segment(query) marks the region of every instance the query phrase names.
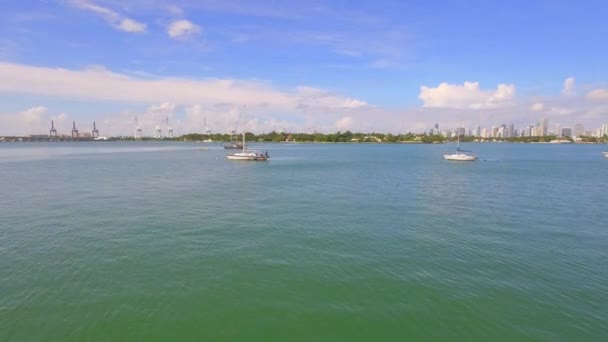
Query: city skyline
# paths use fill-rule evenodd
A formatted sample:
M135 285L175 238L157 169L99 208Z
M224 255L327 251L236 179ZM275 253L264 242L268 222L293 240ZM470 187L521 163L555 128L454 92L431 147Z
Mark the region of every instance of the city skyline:
M53 119L59 130L69 131L72 122L96 122L111 135L131 135L134 115L147 135L168 116L176 134L197 131L203 120L218 133L233 127L244 105L248 111L248 129L254 132L283 131L359 131L420 132L428 130L435 121L455 126L461 121L469 126L510 122L521 127L544 118L567 125L601 126L608 113L608 71L603 66L608 47L595 42L608 33L602 17L608 5L603 3L559 4L517 1L502 5L480 2L473 14L458 3L386 2L357 1L347 4L337 1L311 2L296 1L271 5L235 0L212 2L177 0L119 2L115 0L16 1L3 5L0 18L0 135L44 134Z
M512 123L495 125L484 127L477 125L468 128L460 123L455 127L444 128L438 123L433 124L431 129L424 131L382 132L370 131L371 132L356 131L352 133L373 133L418 134L441 135L451 139L458 134L462 136L471 136L483 138L505 138L541 136L576 137L586 136L591 137L602 137L608 134L608 122L594 128L586 129L585 125L579 123L572 126L563 126L557 122L552 130L548 119L544 118L535 124L525 125L520 128ZM200 129L176 134L174 127L170 125L168 117L147 132L139 124L137 116L135 117L132 134L116 135L110 135L137 138L173 138L185 134L200 134L204 135L225 134L235 134L235 129L228 129L224 131L214 131L206 125L206 117ZM78 130L76 122L72 120L71 134L57 130L54 120L52 120L47 134L28 134L22 136L47 137L69 137L74 138L75 133L78 137L95 138L101 136L95 121L91 122L93 126ZM334 133L339 131L320 132L316 130L300 131L286 131L279 128L278 133L296 133L300 134L327 133ZM270 133L270 131L252 133Z

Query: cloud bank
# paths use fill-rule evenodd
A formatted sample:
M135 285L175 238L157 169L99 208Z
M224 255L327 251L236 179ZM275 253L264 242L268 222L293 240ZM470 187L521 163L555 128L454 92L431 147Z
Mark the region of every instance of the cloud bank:
M269 107L285 110L292 110L300 108L320 108L351 109L368 105L364 101L340 96L324 90L310 87L298 87L290 91L276 89L268 83L244 80L224 79L204 79L200 80L179 78L143 79L112 72L102 67L92 67L82 70L73 70L58 68L50 68L0 62L0 92L9 92L62 97L69 99L141 103L164 101L184 105L202 103L211 105L234 104Z
M423 107L474 109L480 109L495 108L506 105L515 97L515 85L499 84L496 90L482 90L477 82L466 82L462 85L443 83L436 87L421 86L419 97L423 102Z
M583 96L561 94L554 96L536 97L532 99L515 98L515 85L500 84L494 89L482 89L478 82L466 82L462 85L442 83L435 87L421 86L419 96L422 101L421 107L384 108L372 105L363 100L308 86L289 88L279 88L267 82L231 79L140 78L110 71L102 67L91 67L81 70L42 67L0 62L0 94L18 94L25 98L55 97L70 102L86 103L72 113L60 107L52 108L44 103L33 103L30 107L17 112L0 114L0 135L46 133L53 117L58 130L69 133L71 121L75 120L79 128L91 126L94 119L104 135L132 135L136 115L145 135L151 136L155 127L166 127L165 119L169 118L176 135L192 132L202 132L204 124L215 132L223 133L233 129L244 106L248 114L247 129L256 133L277 130L306 132L311 131L327 132L348 129L357 131L398 133L410 131L419 132L427 131L436 122L443 128L453 128L461 122L467 127L513 123L519 127L535 124L545 117L564 126L580 122L590 126L605 122L608 111L608 89L597 88ZM106 111L99 108L113 108Z

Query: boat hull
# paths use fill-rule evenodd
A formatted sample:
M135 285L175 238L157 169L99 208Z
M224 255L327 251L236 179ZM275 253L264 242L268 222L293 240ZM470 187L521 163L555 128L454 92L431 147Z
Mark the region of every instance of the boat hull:
M451 155L444 155L444 159L446 160L453 161L475 161L479 158L478 157L464 154L453 154Z
M223 145L224 149L236 149L240 150L243 149L243 145L237 144L227 144Z
M226 156L229 160L250 161L267 161L268 157L264 155L260 155L253 153L238 153L234 154L230 154Z
M608 158L608 152L603 152L604 157Z

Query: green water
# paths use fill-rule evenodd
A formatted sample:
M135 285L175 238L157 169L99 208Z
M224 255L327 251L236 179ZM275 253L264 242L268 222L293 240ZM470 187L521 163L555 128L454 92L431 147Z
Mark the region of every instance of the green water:
M472 341L604 341L608 335L608 158L601 157L602 146L485 144L471 145L482 159L474 163L445 162L440 155L455 148L449 145L259 145L273 157L267 164L228 161L217 144L137 143L110 142L106 143L0 144L0 341L222 341L395 341L418 340Z

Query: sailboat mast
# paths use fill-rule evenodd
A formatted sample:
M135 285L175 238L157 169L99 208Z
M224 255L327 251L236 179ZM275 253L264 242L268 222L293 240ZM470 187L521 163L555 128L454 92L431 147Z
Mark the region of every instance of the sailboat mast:
M459 126L457 130L457 151L459 148L459 138L460 128L462 125L460 121Z
M246 132L245 127L246 127L245 123L246 123L245 119L245 115L243 112L243 139L242 152L245 153L245 130Z

